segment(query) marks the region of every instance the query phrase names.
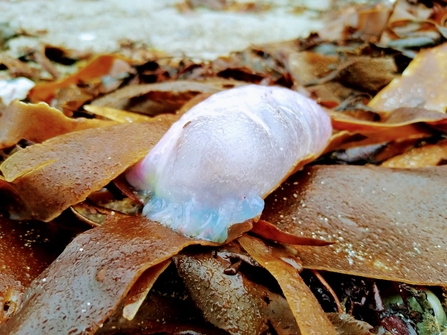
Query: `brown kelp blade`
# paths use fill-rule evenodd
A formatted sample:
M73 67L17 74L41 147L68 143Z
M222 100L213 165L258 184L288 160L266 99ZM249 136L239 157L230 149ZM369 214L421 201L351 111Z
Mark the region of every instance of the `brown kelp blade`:
M0 116L0 149L11 147L23 139L39 143L56 136L74 131L105 126L111 126L113 122L104 120L80 118L74 119L66 117L62 112L43 103L33 104L27 104L15 100L10 103Z
M243 236L237 240L242 246L260 265L264 267L274 276L281 288L288 302L302 335L316 334L318 328L318 334L337 334L335 329L325 314L318 301L300 276L296 268L284 260L276 256L273 250L260 240L249 236Z
M331 111L328 112L331 117L333 128L338 131L331 139L326 152L336 149L344 149L374 144L394 142L395 143L402 143L403 141L423 139L433 136L437 130L445 131L447 123L447 117L445 114L420 108L399 108L388 113L380 113L375 115L381 119L376 121L360 119L348 113L335 112Z
M265 239L281 243L301 245L306 245L321 246L330 244L332 243L328 241L294 235L280 230L277 226L270 223L264 220L258 220L253 226L251 232Z
M363 276L424 285L444 285L447 281L447 244L445 238L447 232L445 206L447 198L444 188L447 176L447 167L443 166L417 169L393 169L380 167L340 166L313 166L305 169L291 178L267 198L262 218L278 226L281 230L294 234L304 233L308 236L338 242L332 245L319 247L294 246L305 267Z
M96 115L107 118L107 119L122 123L129 122L147 122L152 121L152 117L140 114L103 106L88 105L84 105L83 108L91 114Z
M171 113L175 112L187 102L198 94L213 94L228 88L242 85L248 83L219 79L211 79L206 81L200 82L188 80L181 80L147 84L126 86L104 96L98 98L93 101L90 106L107 107L145 114L154 115L165 113Z
M263 334L272 326L278 334L287 335L297 334L298 330L295 320L286 300L280 295L271 291L266 287L249 279L243 272L239 271L229 274L227 271L232 264L230 260L224 257L220 257L221 253L228 251L238 254L238 250L234 250L232 245L225 245L217 254L212 250L205 250L193 252L183 252L173 258L179 275L182 279L192 299L202 312L207 321L231 334Z
M71 332L79 334L93 334L114 310L143 272L147 269L172 257L185 247L192 244L215 245L215 243L187 238L157 223L142 217L129 217L129 218L108 222L102 226L90 230L76 237L58 258L39 277L34 280L27 292L25 300L19 312L0 328L2 334L18 333L67 334ZM239 237L230 233L231 238ZM245 225L249 230L252 225Z
M447 160L447 140L443 140L435 144L428 144L420 147L414 148L403 153L395 156L383 162L381 165L385 167L404 168L417 168L441 165Z
M57 216L68 207L84 200L89 194L102 188L132 165L145 156L164 134L171 125L172 121L161 120L147 123L136 123L122 124L68 133L26 148L9 157L0 167L6 181L10 183L26 205L13 214L18 218L23 219L34 218L45 221L49 221Z
M47 225L40 222L16 222L0 216L0 251L1 255L0 262L0 324L7 320L20 306L25 291L33 279L37 277L57 256L63 246L63 241L68 240L70 236L65 236L64 230L49 230Z
M447 42L434 48L420 52L405 70L400 78L396 78L374 97L369 103L369 107L379 111L390 111L402 107L420 107L445 113L447 106L447 101L443 93L446 91L447 75L446 68Z
M100 80L100 78L109 74L118 63L127 63L128 61L125 57L109 54L111 55L100 55L91 60L88 64L79 71L72 75L61 80L47 83L47 82L38 83L31 91L28 97L33 102L39 102L43 101L49 103L59 89L68 87L73 84L84 83L94 80Z
M333 128L339 130L345 130L360 133L364 135L378 133L389 130L393 130L420 123L424 123L438 129L443 129L447 123L447 115L436 111L420 108L406 107L402 107L387 113L378 113L377 116L380 116L380 121L363 120L351 115L345 113L329 111L328 112L331 117Z
M141 305L143 303L152 287L157 279L164 270L171 264L171 260L167 260L153 266L144 272L138 279L129 292L125 300L122 314L125 319L129 320L133 320Z

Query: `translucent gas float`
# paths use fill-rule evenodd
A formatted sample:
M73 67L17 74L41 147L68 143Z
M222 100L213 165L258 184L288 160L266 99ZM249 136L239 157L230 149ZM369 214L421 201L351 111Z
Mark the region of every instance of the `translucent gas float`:
M175 123L145 158L127 171L126 178L131 185L144 194L148 200L142 214L187 236L221 242L225 240L230 226L259 216L263 211L265 197L280 185L290 174L294 173L298 164L305 158L321 152L325 147L332 132L330 119L323 109L312 100L296 92L286 88L249 85L217 93L192 108Z

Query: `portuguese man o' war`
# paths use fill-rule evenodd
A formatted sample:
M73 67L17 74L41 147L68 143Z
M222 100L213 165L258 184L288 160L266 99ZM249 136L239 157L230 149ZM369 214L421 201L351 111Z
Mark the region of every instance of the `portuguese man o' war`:
M187 236L221 242L226 240L229 226L260 216L264 206L263 199L293 172L300 161L313 154L318 154L325 148L332 131L330 118L318 104L302 95L286 88L249 85L217 93L192 108L177 121L144 159L128 170L125 177L133 187L147 194L149 199L143 210L143 215Z

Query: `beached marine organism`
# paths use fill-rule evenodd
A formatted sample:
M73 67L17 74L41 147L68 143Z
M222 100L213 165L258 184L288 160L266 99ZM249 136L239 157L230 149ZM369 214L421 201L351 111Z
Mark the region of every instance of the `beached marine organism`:
M260 216L264 206L263 199L295 171L299 162L313 154L319 154L325 147L332 131L330 119L323 109L312 100L296 92L286 88L249 85L217 93L192 108L177 121L145 158L127 171L126 178L130 184L147 195L149 199L142 210L144 215L188 236L221 242L226 239L229 226Z

